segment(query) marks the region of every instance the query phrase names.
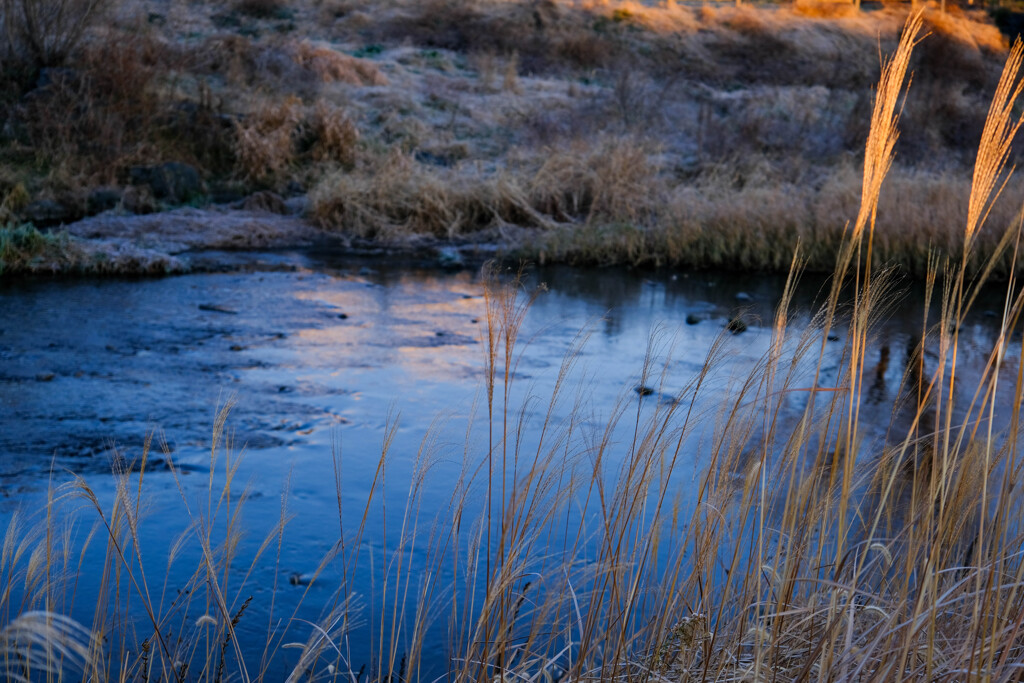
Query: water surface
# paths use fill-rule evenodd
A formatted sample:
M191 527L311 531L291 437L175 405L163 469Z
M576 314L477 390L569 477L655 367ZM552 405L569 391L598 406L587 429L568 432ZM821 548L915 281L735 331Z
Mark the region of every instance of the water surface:
M139 460L148 439L153 443L146 477L145 564L152 582L176 587L178 568L194 566L199 554L186 551L167 572L168 547L186 523L181 500L198 507L210 485L220 491L228 465L239 462L233 490L248 487L239 557L252 557L284 511L290 518L282 546L232 569L225 579L230 595L255 596L239 626L243 647L262 652L267 633L292 625L303 639L302 619L315 621L340 587L345 571L332 564L311 587L304 579L361 518L388 431L396 428L382 491L367 523L366 547L382 555L397 543L410 474L423 456L423 435L433 434L429 455L435 462L423 496L423 514L429 519L444 509L464 458L486 452L484 380L487 314L479 270L445 271L422 264L299 253L252 255L241 270L148 280L30 281L0 287L0 523L6 524L16 509L40 510L51 487L79 475L108 506L116 480L110 468ZM542 268L527 272L524 293L544 285L524 320L514 370L513 408L524 407L531 429L542 425L561 365L585 333L565 394L585 397L586 422L598 430L620 408L640 417L675 399L700 370L713 343L720 339L721 368L708 387L709 400L731 393L770 347L772 317L784 280L760 275ZM878 410L865 443L882 444L909 356L922 324L919 293L912 293L881 327L869 357L867 411ZM994 342L998 291L962 327L963 369L977 377ZM807 279L794 302L793 330L805 327L824 283ZM210 444L217 412L229 403L230 458L222 450L211 471ZM822 384L838 378L845 329L840 325L826 345ZM699 438L686 443L680 487L702 467ZM379 604L378 585L349 586L370 604ZM76 604L89 606L97 582L83 579ZM272 671L285 672L299 656L288 649L279 654ZM785 400L795 418L808 397L798 392ZM741 314L747 330L734 336L725 327ZM566 418L574 403L568 400L553 411L555 420ZM447 654L435 646L431 658L441 667ZM77 606L75 615L88 624L92 611ZM368 658L368 649L355 645L353 658ZM369 613L364 628L373 628L377 615ZM1011 359L1003 372L1017 372Z

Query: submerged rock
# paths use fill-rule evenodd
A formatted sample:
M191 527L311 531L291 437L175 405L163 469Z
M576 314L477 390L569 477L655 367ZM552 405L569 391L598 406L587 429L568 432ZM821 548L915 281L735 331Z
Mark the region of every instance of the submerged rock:
M216 304L199 304L197 309L204 311L235 315L238 311Z
M308 586L313 582L314 578L311 574L295 572L289 576L289 584L296 586Z
M438 249L438 265L447 270L458 270L464 267L464 260L460 252L455 247L442 247Z

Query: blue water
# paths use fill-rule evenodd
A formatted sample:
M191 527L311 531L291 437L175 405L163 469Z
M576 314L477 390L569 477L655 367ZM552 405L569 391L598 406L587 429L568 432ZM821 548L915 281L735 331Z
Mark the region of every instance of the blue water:
M353 670L375 667L373 640L394 601L383 595L384 566L400 543L412 476L425 461L431 463L414 511L422 532L442 528L459 475L480 466L488 450L485 379L486 315L482 275L472 267L455 273L382 259L346 260L323 254L253 255L242 270L147 280L34 281L0 286L0 527L18 514L40 517L49 493L77 480L89 487L110 519L117 481L137 482L137 475L110 472L137 469L147 438L152 442L141 494L136 499L144 513L131 565L141 564L164 631L199 642L201 615L220 616L217 607L179 595L204 557L200 547L189 542L171 559L170 549L191 518L212 526L214 538L221 538L244 490L235 558L219 578L232 616L252 597L238 621L239 642L250 675L265 665L269 680L283 679L299 659L297 648L263 653L270 632L279 644L303 641L338 597L358 595L360 621L349 630L344 659ZM705 421L713 429L715 400L729 395L770 347L772 314L783 283L778 278L667 272L642 273L552 268L529 271L521 290L524 299L544 284L526 315L519 336L510 398L511 416L525 415L524 453L537 443L565 355L576 348L575 362L551 415L553 425L583 414L579 433L595 439L615 410L625 414L608 452L627 454L632 425L666 409L699 371L714 341L721 338L722 369L708 381ZM923 316L908 303L881 329L879 345L892 350L870 359L880 417L871 439L884 440L887 416L904 371L903 351ZM97 601L104 560L101 544L93 539L74 589L54 606L89 625ZM981 368L994 337L985 302L962 332L967 367ZM97 517L86 499L66 495L55 507L75 514L70 546L80 549ZM448 661L446 618L438 618L427 635L426 669L442 672ZM421 574L450 572L419 543L402 556L414 589ZM703 467L700 438L688 439L674 475L683 488ZM125 588L129 643L153 631L137 596ZM805 326L822 283L808 281L795 302L794 330ZM358 565L348 568L342 556L327 563L312 584L308 581L344 537L349 559L365 512ZM478 476L465 505L468 519L483 511L486 490ZM836 374L842 346L842 327L827 348L824 372ZM210 454L216 414L230 402L223 442ZM727 320L742 311L749 328L737 336L725 332ZM383 481L378 467L383 445L393 429ZM795 394L785 404L798 417L807 397ZM232 502L218 504L231 467ZM642 398L635 389L643 383L654 392ZM287 520L282 536L274 533L282 514Z

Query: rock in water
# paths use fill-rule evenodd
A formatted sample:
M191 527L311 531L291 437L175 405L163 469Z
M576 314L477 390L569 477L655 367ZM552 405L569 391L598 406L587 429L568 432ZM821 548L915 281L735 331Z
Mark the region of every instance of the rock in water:
M228 308L220 305L212 304L199 304L198 309L203 311L212 312L216 312L226 314L237 314L237 311Z
M464 267L464 261L460 252L453 247L443 247L438 250L438 264L443 268L447 270L458 270Z

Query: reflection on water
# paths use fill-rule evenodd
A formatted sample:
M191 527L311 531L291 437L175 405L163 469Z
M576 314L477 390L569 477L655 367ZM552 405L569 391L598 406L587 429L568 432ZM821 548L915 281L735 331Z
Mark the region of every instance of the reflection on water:
M148 434L156 432L161 456L182 467L183 494L169 471L152 471L146 541L160 548L183 529L184 520L161 516L160 509L207 490L210 436L218 407L237 397L228 424L236 445L246 444L238 479L249 484L241 556L254 552L282 512L282 491L288 490L287 509L294 517L279 558L265 555L255 567L244 589L262 597L276 591L277 612L288 615L308 588L299 617L314 621L343 578L340 569L329 568L311 588L287 581L290 575L306 576L338 540L338 504L345 519L359 520L389 426L398 424L389 462L389 482L407 482L421 451L423 435L432 429L438 454L423 504L428 517L446 506L464 454L486 452L486 433L478 423L483 404L485 309L482 280L475 270L452 273L379 261L339 262L325 256L294 256L300 266L140 281L31 282L0 288L0 522L16 508L39 506L49 484L79 473L102 497L112 495L112 454L137 457ZM529 272L524 287L546 284L523 324L511 402L532 429L543 422L562 362L582 329L590 335L569 378L567 394L584 396L584 424L598 429L623 405L640 419L672 404L701 369L717 339L718 371L707 379L709 401L701 406L709 431L721 420L715 400L733 393L769 349L774 308L784 281L778 277L544 268ZM913 368L922 323L921 296L914 292L880 328L866 362L865 449L881 449L907 369ZM993 311L1002 304L997 297L981 303L960 331L968 380L978 376L995 340ZM824 282L806 281L794 301L792 350L798 347L797 332L807 326ZM845 330L840 325L826 343L818 386L839 382ZM240 625L242 642L261 649L271 618L258 598ZM373 517L366 547L381 551L396 541L398 531ZM702 439L693 438L681 463L689 479L702 465ZM795 391L784 396L784 419L798 419L810 392ZM816 346L797 370L805 387L812 384L818 358ZM400 512L406 500L405 484L387 487L382 500ZM743 334L728 335L726 324L738 315L748 324ZM152 553L153 575L164 575L165 550ZM569 400L551 413L555 422L566 419L576 404ZM333 453L340 453L343 487L336 490ZM938 362L932 349L924 349L926 368ZM1008 358L1001 372L1016 374L1016 360ZM97 590L84 581L80 598Z

